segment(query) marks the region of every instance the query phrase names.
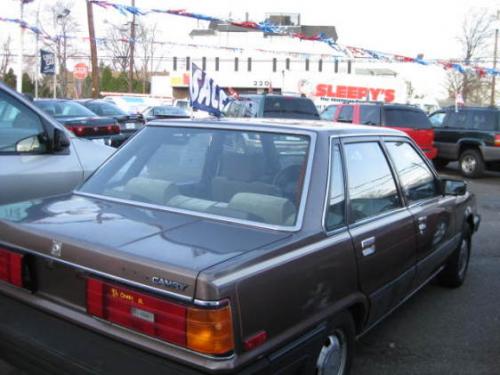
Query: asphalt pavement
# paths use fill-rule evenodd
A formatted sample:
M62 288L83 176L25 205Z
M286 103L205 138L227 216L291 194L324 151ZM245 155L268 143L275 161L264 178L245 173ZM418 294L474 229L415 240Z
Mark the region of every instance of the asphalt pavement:
M472 253L466 283L458 289L448 289L432 284L425 287L384 321L359 340L352 375L447 375L495 375L500 374L500 172L481 179L468 181L470 190L476 194L482 221L479 231L473 236ZM25 375L4 362L0 361L0 375ZM462 178L458 175L455 163L439 172L452 177Z

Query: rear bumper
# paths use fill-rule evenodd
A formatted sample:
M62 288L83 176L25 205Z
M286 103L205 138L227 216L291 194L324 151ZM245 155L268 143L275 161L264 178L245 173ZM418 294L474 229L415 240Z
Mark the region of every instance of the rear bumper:
M308 333L265 357L261 357L250 365L238 370L209 371L191 367L139 349L64 320L0 293L0 358L29 373L44 375L82 374L165 374L180 375L203 374L270 374L287 373L308 374L314 372L316 355L324 341L326 327L319 326Z
M40 311L15 300L0 294L0 355L9 362L30 373L45 374L149 374L157 373L174 374L200 374L204 373L172 362L158 356L141 351Z

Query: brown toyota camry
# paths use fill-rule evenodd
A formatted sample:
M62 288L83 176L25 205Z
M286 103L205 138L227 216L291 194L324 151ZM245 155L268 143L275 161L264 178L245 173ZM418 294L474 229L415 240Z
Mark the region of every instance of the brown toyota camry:
M474 200L463 181L441 179L416 145L403 133L390 129L301 121L176 121L151 123L123 147L74 193L0 207L0 354L4 358L33 373L64 374L193 374L197 373L348 374L356 339L436 276L444 287L458 287L464 282L471 250L471 237L480 224Z

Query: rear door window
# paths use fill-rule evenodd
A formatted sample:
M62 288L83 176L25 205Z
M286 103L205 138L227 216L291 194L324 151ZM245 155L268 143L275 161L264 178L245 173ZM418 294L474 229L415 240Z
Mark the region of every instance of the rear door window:
M421 129L431 129L432 127L431 122L423 111L417 109L397 108L384 108L385 121L385 125L388 126L404 128Z
M360 123L366 125L380 125L381 123L381 112L379 107L378 106L370 105L361 105L360 108Z
M352 123L353 117L353 106L349 105L344 105L340 110L339 115L337 121L339 122Z
M401 201L397 190L395 181L386 158L380 146L377 142L364 142L362 143L353 143L345 145L346 167L348 178L348 187L351 210L351 221L357 222L380 214L401 207Z
M461 110L457 112L453 111L449 112L444 122L444 127L464 129L467 128L468 112L469 111L465 111Z
M341 156L340 150L338 145L333 145L331 150L330 173L330 190L328 198L326 218L325 219L325 226L327 231L331 231L340 228L346 224L345 215L345 203L344 180Z

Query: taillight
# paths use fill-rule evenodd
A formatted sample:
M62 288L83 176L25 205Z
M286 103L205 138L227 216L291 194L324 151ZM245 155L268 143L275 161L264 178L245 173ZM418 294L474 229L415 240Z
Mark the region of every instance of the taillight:
M218 308L196 308L168 301L159 297L153 296L95 279L89 278L87 282L87 312L92 315L124 327L167 342L176 344L204 354L220 355L229 353L234 349L231 312L229 304Z
M77 136L82 136L86 135L86 128L85 126L81 126L75 125L77 126L71 125L66 125L65 127L72 132Z
M495 135L495 146L500 147L500 134L496 134L498 135Z
M19 287L23 287L22 269L23 267L23 255L9 251L4 249L0 249L0 280Z
M65 125L66 128L71 131L77 136L81 137L86 136L112 135L120 133L120 129L119 125L113 124L107 125L92 126L72 125Z

